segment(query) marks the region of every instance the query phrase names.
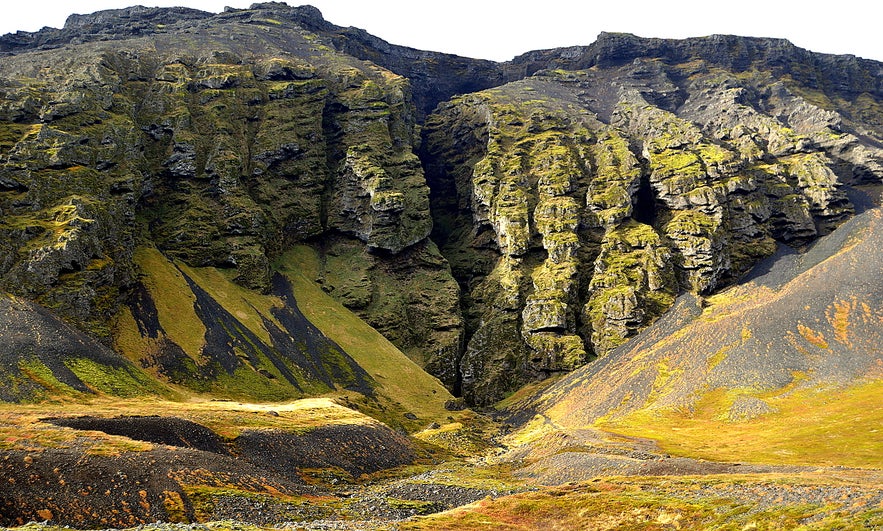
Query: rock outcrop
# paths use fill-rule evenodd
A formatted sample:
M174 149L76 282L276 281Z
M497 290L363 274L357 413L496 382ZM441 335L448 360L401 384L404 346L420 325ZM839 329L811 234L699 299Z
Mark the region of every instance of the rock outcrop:
M136 245L150 243L171 258L193 266L232 269L236 283L260 292L269 292L273 260L294 243L310 241L334 254L330 240L358 248L365 261L345 266L366 269L395 270L415 284L411 297L402 297L389 275L364 289L369 301L341 299L419 359L440 367L456 356L461 336L456 284L428 237L431 227L429 191L414 147L418 140L410 81L387 70L336 51L325 38L308 31L297 21L322 21L315 9L265 4L215 15L195 11L135 8L71 17L63 30L45 30L19 42L6 36L4 48L14 54L2 60L2 198L0 285L12 293L35 300L109 345L112 321L121 304L136 300L138 270L132 259ZM456 366L435 371L451 385L456 381ZM335 279L344 274L331 274L326 286L333 293ZM419 325L410 328L401 316Z
M714 413L731 422L745 421L773 410L762 398L809 390L820 394L879 379L883 337L881 303L883 295L878 279L881 273L881 247L883 211L879 206L858 214L804 253L781 253L762 262L747 281L706 299L684 294L672 311L600 362L573 372L537 395L526 409L545 414L553 410L556 424L570 428L588 425L600 418L619 419L637 411L694 411L700 401L713 394L727 397Z
M548 66L565 66L580 70L545 69L523 80L445 102L426 122L423 148L436 222L434 234L465 294L466 344L462 366L464 395L475 403L490 403L501 398L509 384L568 370L609 352L662 315L681 291L706 294L733 281L780 244L801 247L832 230L853 214L848 187L881 180L881 130L851 118L861 98L873 99L860 83L850 87L853 99L845 100L846 86L837 87L823 106L824 89L776 79L776 63L764 67L771 54L790 54L823 72L832 59L806 54L777 41L740 40L752 53L730 65L714 43L731 39L659 41L607 35L586 50L539 53Z

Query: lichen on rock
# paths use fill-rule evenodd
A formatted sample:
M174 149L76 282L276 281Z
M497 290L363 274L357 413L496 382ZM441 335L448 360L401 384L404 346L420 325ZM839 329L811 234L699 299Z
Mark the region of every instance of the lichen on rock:
M878 149L841 130L845 125L835 112L812 105L761 69L734 70L719 66L720 56L702 58L651 47L627 59L599 45L600 54L546 57L557 68L537 72L533 77L451 100L428 118L424 134L424 158L436 202L433 219L448 232L439 235L440 246L464 292L466 331L464 394L475 402L492 402L516 384L576 366L619 346L667 310L681 291L708 294L737 278L759 260L774 253L778 244L801 246L832 230L853 212L844 186L880 178ZM504 364L516 373L503 380L491 365L502 361L491 349L504 344L513 350ZM508 335L517 330L524 345L515 350ZM563 63L583 65L587 70L560 68ZM540 52L523 60L539 60ZM506 319L491 317L502 310Z

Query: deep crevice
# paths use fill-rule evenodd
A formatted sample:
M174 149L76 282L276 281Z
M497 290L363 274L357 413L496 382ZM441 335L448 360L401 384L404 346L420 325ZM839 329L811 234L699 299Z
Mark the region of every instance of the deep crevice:
M650 182L649 174L645 173L641 177L639 187L632 199L633 207L633 211L632 218L639 222L653 226L657 219L656 198Z

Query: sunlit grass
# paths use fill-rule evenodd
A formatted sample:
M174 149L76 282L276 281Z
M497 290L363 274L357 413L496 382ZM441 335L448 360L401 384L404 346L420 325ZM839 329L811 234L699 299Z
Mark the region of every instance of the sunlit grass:
M507 530L639 529L644 530L679 529L747 529L768 530L791 529L851 529L863 524L869 528L883 524L883 509L868 505L846 508L842 501L810 503L801 501L767 500L761 495L751 501L734 497L728 492L774 492L779 494L808 485L843 486L850 482L824 478L769 476L720 476L716 477L644 478L606 478L583 484L549 488L496 499L487 499L443 513L419 518L401 524L401 530L423 530L444 531L484 529Z
M640 410L623 418L603 423L599 427L615 433L654 439L664 451L675 455L730 462L883 468L883 409L880 405L883 394L883 381L877 380L845 388L808 388L757 395L777 411L747 421L733 422L726 420L724 415L735 397L732 392L710 391L698 401L692 411L663 411L647 409Z
M277 266L292 282L298 306L307 318L327 336L339 345L380 384L380 392L417 417L423 425L431 421L443 422L452 413L444 409L445 402L453 398L437 379L428 374L379 333L324 292L313 282L318 270L317 256L313 250L304 246L298 246L280 259Z
M85 434L90 438L118 446L121 451L126 451L132 443L129 439L91 431L76 430L57 427L39 419L60 416L89 416L108 417L146 415L175 416L200 424L229 439L234 438L246 429L269 429L293 432L301 432L328 425L375 423L370 417L336 403L331 398L311 398L284 403L262 404L198 399L180 402L146 398L138 399L97 398L86 402L78 401L32 404L0 404L0 449L26 449L38 447L66 447ZM136 443L136 450L145 449L139 446L148 443Z

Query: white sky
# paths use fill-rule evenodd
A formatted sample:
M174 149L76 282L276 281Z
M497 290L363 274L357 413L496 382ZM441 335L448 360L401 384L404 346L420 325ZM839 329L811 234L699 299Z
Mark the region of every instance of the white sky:
M289 5L311 4L319 8L326 19L337 25L360 27L392 43L423 49L502 61L531 50L563 46L591 44L601 31L627 32L646 37L682 38L720 33L748 36L787 38L796 45L818 52L848 54L883 61L883 3L876 0L828 0L821 2L790 0L739 0L735 2L716 2L712 0L508 0L288 0ZM153 6L183 5L207 11L220 12L227 5L238 8L249 7L251 0L4 0L0 12L0 35L19 30L34 31L44 26L61 27L69 13L84 13L139 4Z

